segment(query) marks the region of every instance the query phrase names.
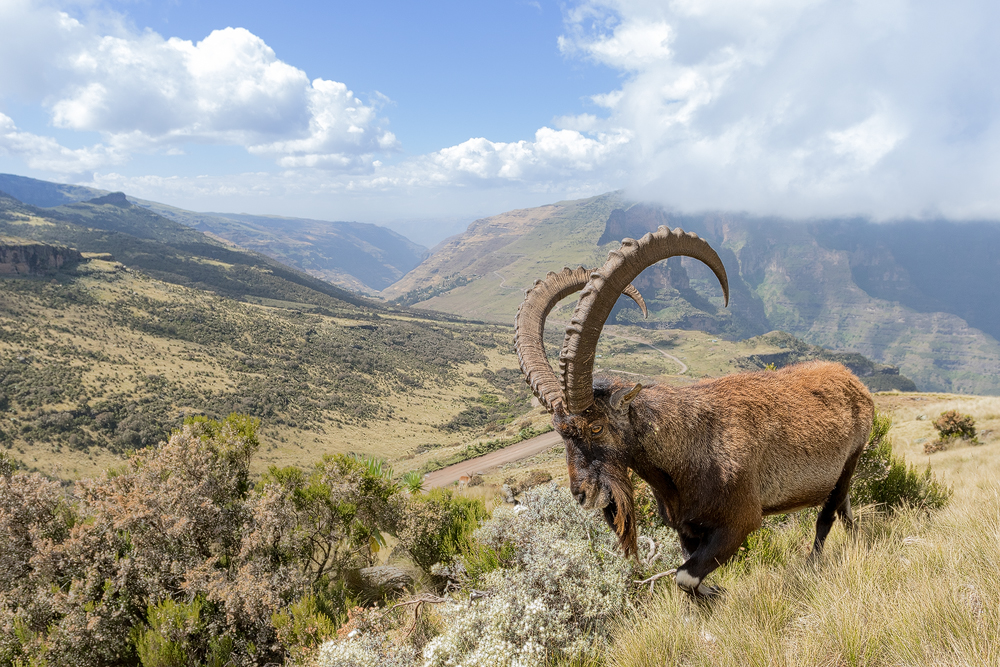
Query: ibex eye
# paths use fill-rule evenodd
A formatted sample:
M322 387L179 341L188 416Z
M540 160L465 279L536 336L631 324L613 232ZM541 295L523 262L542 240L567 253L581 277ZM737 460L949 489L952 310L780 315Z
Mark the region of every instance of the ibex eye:
M595 424L590 427L591 432L595 435L600 434L603 430L604 429L603 425L599 424Z

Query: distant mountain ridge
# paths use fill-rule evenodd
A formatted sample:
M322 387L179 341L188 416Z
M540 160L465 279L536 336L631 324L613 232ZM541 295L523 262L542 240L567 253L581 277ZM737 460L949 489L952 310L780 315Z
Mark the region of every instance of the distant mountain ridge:
M623 298L608 321L647 327L700 329L740 340L780 329L827 349L860 353L880 363L894 365L925 390L1000 395L1000 310L992 307L991 291L1000 279L1000 225L991 222L909 221L876 224L863 219L798 221L727 213L682 215L625 200L618 192L596 197L510 212L474 222L466 233L451 239L408 275L382 293L406 303L491 321L511 322L525 290L535 280L565 265L597 267L624 236L637 238L663 224L698 233L714 246L727 266L731 291L730 308L723 308L719 285L708 269L694 260L676 258L650 268L636 282L651 309L647 321ZM552 316L559 321L569 320L569 306L565 305Z
M229 213L198 213L151 201L131 198L132 202L164 217L241 247L258 252L328 282L350 290L371 294L389 286L419 264L428 250L385 227L367 223L329 221ZM29 205L48 208L101 199L104 204L103 198L112 194L104 190L56 183L8 174L0 174L0 190Z
M122 263L140 269L159 280L211 291L240 300L265 299L330 310L346 306L371 308L377 305L358 295L298 271L262 255L228 246L184 225L167 219L130 202L120 193L105 195L86 202L77 202L53 208L34 207L0 192L0 235L59 245L67 245L84 252L109 253Z

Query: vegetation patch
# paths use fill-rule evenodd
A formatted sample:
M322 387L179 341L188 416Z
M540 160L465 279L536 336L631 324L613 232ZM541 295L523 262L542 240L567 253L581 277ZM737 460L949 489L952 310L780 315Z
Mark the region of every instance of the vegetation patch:
M948 449L960 444L967 444L976 445L980 444L977 435L974 418L970 415L964 415L955 410L944 411L932 424L939 435L938 440L924 445L924 453L930 454Z

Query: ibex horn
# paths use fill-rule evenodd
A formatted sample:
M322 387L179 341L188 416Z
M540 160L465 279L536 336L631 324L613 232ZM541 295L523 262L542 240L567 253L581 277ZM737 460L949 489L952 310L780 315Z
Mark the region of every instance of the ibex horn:
M597 343L604 325L619 295L644 269L656 262L674 256L688 256L702 261L713 270L723 289L725 306L729 299L728 279L722 262L717 253L702 239L695 234L661 226L656 232L647 234L641 240L623 239L620 249L611 251L605 264L594 272L584 288L566 332L560 359L563 395L566 409L572 414L581 414L593 404L593 366Z
M592 271L581 267L572 270L567 267L558 273L549 272L544 280L537 280L532 288L528 289L515 317L515 336L514 343L520 366L526 381L539 401L550 413L563 406L563 394L559 381L546 358L543 341L545 319L557 303L564 298L581 290L590 278ZM641 294L630 283L621 292L634 300L646 317L647 309Z

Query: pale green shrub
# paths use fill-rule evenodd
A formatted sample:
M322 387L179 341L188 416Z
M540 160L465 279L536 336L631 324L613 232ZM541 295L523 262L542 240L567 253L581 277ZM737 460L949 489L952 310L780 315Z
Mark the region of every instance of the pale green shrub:
M605 637L613 619L627 608L631 593L637 590L632 582L640 573L636 562L622 557L614 536L598 513L583 510L566 489L550 484L527 491L520 507L499 506L474 536L481 548L500 555L496 568L481 574L475 584L481 597L473 602L444 605L439 610L446 628L440 636L430 641L423 651L426 667L460 664L464 666L540 665L555 657L570 658L589 652L595 638Z

